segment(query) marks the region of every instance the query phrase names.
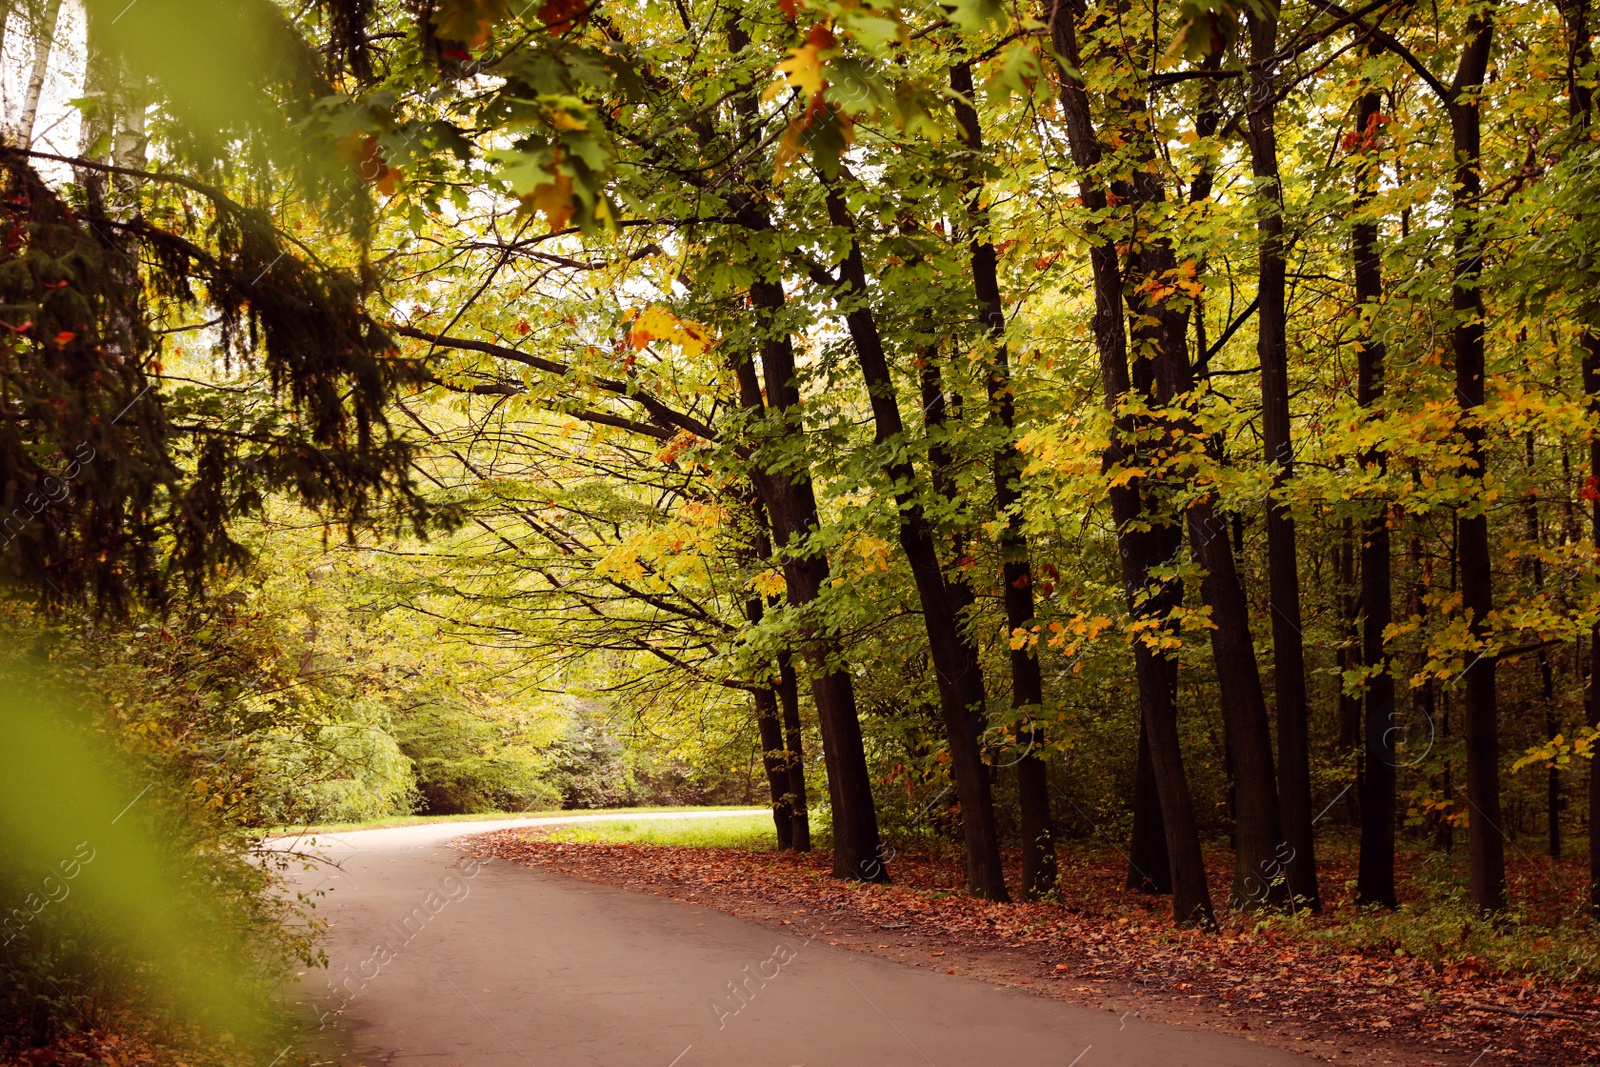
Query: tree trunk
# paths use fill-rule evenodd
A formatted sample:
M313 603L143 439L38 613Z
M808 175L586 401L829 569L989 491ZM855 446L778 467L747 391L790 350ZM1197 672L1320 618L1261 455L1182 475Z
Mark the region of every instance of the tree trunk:
M995 821L989 773L979 749L986 700L980 663L943 575L932 531L917 497L915 470L907 459L894 456L905 436L895 387L871 306L865 268L849 211L836 188L826 193L830 223L851 235L838 296L869 395L884 473L892 486L898 512L899 539L914 578L940 697L941 711L961 813L966 855L967 889L975 895L990 900L1008 900Z
M1216 926L1191 798L1182 762L1175 697L1176 660L1155 653L1143 640L1135 640L1134 651L1141 714L1165 831L1173 893L1173 916L1176 924ZM1131 393L1120 255L1113 236L1090 229L1090 256L1095 298L1093 325L1105 403L1115 420L1104 460L1108 471L1135 464L1129 451L1134 445L1134 419L1123 411ZM1139 529L1145 522L1137 479L1131 479L1109 489L1113 520L1116 525L1122 580L1133 620L1163 617L1174 602L1177 583L1169 580L1149 598L1142 598L1151 584L1150 567L1174 555L1181 534L1172 523ZM1097 174L1103 150L1095 129L1088 95L1078 71L1081 66L1072 7L1063 0L1051 0L1047 19L1055 52L1064 61L1059 68L1059 95L1084 207L1097 213L1107 210L1108 198Z
M779 706L778 687L774 686L752 688L764 770L768 779L778 848L783 851L793 848L795 823L793 799L790 793L788 772L789 756L784 741L784 730ZM759 626L763 619L765 610L761 596L747 596L745 604L746 616L752 625ZM771 561L770 545L758 522L758 531L755 538L755 552L761 559Z
M1035 618L1029 543L1023 528L1021 489L1022 464L1016 446L1015 408L1005 333L1005 315L998 280L996 251L983 231L988 219L980 204L981 184L973 181L969 193L969 213L974 229L970 250L974 287L991 348L986 385L992 419L1001 431L992 462L1007 624L1010 634L1027 633ZM1013 709L1025 715L1017 738L1026 748L1017 763L1022 850L1022 893L1025 899L1038 899L1054 890L1058 878L1046 761L1043 757L1044 731L1032 717L1043 710L1042 675L1034 647L1012 645L1010 659ZM954 109L963 143L975 159L982 153L982 136L978 116L968 102L974 90L969 63L963 62L951 66L951 85L956 94Z
M1567 70L1569 111L1575 129L1587 137L1592 115L1592 91L1583 81L1593 60L1588 21L1588 0L1568 0L1562 6L1568 32L1569 57ZM1588 795L1589 906L1592 917L1600 921L1600 756L1589 760ZM1588 410L1593 420L1600 420L1600 307L1591 301L1585 308L1582 371ZM1590 631L1588 686L1585 703L1587 726L1600 729L1600 624ZM1600 437L1590 441L1590 480L1600 487ZM1600 494L1591 501L1591 544L1600 547Z
M1320 911L1315 857L1309 758L1309 716L1301 615L1296 528L1289 505L1279 495L1294 476L1288 373L1286 289L1282 202L1275 124L1277 93L1275 82L1278 20L1275 6L1267 3L1249 17L1252 64L1248 122L1252 167L1256 183L1258 240L1257 347L1261 370L1262 426L1266 462L1273 471L1275 494L1267 500L1266 517L1278 743L1279 798L1283 833L1289 856L1284 865L1292 899Z
M56 33L61 0L46 0L33 34L35 49L30 74L20 112L16 134L16 144L21 148L31 148L39 104Z
M1338 659L1341 679L1339 693L1340 750L1348 754L1353 764L1353 778L1350 787L1345 790L1347 819L1350 825L1359 827L1361 823L1361 801L1365 788L1364 759L1361 724L1362 700L1346 692L1342 680L1344 673L1355 669L1360 659L1358 625L1360 605L1355 566L1356 553L1353 522L1347 517L1341 524L1340 538L1335 550L1339 568L1341 640Z
M1213 491L1188 503L1185 514L1193 552L1205 572L1201 585L1202 598L1212 614L1210 636L1233 767L1238 812L1235 875L1230 905L1244 910L1275 906L1288 899L1284 865L1292 858L1282 834L1270 728L1245 599L1224 517L1217 513L1217 494ZM1130 278L1135 284L1123 293L1128 313L1138 325L1133 335L1134 358L1154 365L1162 453L1155 462L1168 470L1167 482L1186 487L1195 458L1190 445L1200 434L1187 408L1194 391L1194 372L1188 353L1187 310L1168 297L1150 298L1174 273L1178 264L1170 242L1156 234L1137 241ZM1131 122L1124 136L1141 141L1140 159L1130 176L1129 198L1134 209L1159 213L1167 194L1161 180L1144 100L1131 96L1121 103Z
M805 776L804 751L796 675L788 651L779 654L779 682L777 690L781 705L786 763L785 769L793 823L791 837L793 851L801 853L811 852L812 846L809 823L808 797Z
M1463 52L1449 103L1455 163L1452 306L1458 318L1452 336L1456 386L1467 453L1466 473L1475 484L1473 500L1461 510L1459 524L1462 601L1472 636L1485 646L1490 640L1488 617L1493 610L1492 563L1484 498L1485 463L1483 414L1484 392L1484 301L1478 278L1484 246L1477 206L1481 191L1481 114L1476 96L1484 81L1493 33L1492 9L1468 18L1469 42ZM1503 826L1500 800L1496 657L1482 652L1465 669L1465 699L1470 900L1486 913L1506 908Z
M1387 506L1380 506L1361 528L1362 665L1378 670L1366 679L1364 694L1366 709L1362 820L1356 896L1364 903L1394 907L1397 903L1394 870L1396 794L1395 723L1397 719L1393 673L1384 648L1384 630L1392 621L1391 548ZM1378 223L1360 218L1352 228L1352 252L1358 314L1374 310L1383 295ZM1370 203L1374 194L1381 95L1369 90L1359 100L1356 131L1359 137L1355 209L1359 213ZM1385 344L1371 335L1370 325L1364 321L1358 347L1358 402L1371 418L1384 393ZM1363 467L1385 470L1388 455L1375 447L1359 457Z
M778 849L792 850L794 828L793 809L788 797L789 791L783 732L776 690L771 688L759 688L752 691L757 713L758 730L762 749L762 761L769 785Z
M1544 589L1543 534L1537 490L1530 487L1524 496L1524 517L1528 541L1534 548L1529 573L1531 589L1536 599ZM1559 772L1553 765L1546 769L1546 830L1548 855L1559 860L1562 850L1560 815L1561 787ZM1542 648L1536 652L1536 664L1540 680L1540 695L1546 738L1553 741L1560 732L1556 714L1553 671L1548 652ZM1528 478L1532 484L1537 478L1536 464L1537 460L1535 433L1529 432L1525 437L1525 458Z
M839 665L844 658L836 635L829 632L824 621L813 618L808 620L798 649L806 660L821 731L833 824L833 874L838 877L887 882L854 690L850 674ZM784 571L787 599L797 610L811 607L830 578L827 558L805 547L820 522L809 473L765 469L759 460L760 448L751 474L772 522L775 553ZM748 359L735 361L741 404L752 415L763 416L759 429L779 439L798 431L799 399L790 337L772 324L785 299L778 282L757 282L750 291L765 337L762 343L762 370L767 386L765 403L754 365ZM766 220L745 206L740 220L753 229L764 229Z
M1211 612L1210 638L1226 726L1237 806L1235 871L1230 906L1244 911L1276 906L1288 898L1284 866L1292 857L1282 837L1270 729L1244 594L1225 520L1217 511L1213 492L1188 504L1186 515L1192 550L1205 572L1201 585L1202 599ZM1167 446L1176 449L1179 441L1195 439L1195 425L1180 407L1195 385L1188 359L1186 317L1169 306L1136 299L1129 302L1129 313L1149 326L1140 326L1140 347L1153 352L1160 402L1175 414L1163 416ZM1160 278L1176 267L1174 253L1165 242L1153 242L1140 252L1137 269L1140 278ZM1136 202L1158 204L1165 194L1148 170L1135 174Z
M1133 829L1129 852L1129 863L1125 888L1155 894L1166 894L1172 891L1170 865L1154 771L1150 755L1147 730L1141 720L1136 761L1133 812Z

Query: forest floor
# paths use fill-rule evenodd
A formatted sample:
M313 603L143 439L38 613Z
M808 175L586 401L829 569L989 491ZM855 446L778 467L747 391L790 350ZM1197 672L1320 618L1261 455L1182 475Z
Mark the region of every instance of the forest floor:
M988 981L1143 1019L1239 1034L1313 1058L1353 1064L1471 1065L1512 1062L1525 1065L1600 1064L1600 1001L1591 982L1572 982L1571 974L1512 974L1476 957L1425 959L1385 942L1353 944L1343 888L1328 893L1334 904L1323 917L1268 921L1227 915L1218 934L1173 930L1168 899L1120 889L1125 867L1101 851L1062 849L1061 903L995 904L961 894L961 863L953 857L899 854L890 865L895 884L883 886L835 880L825 850L806 855L742 849L560 842L539 831L507 830L469 839L472 851L605 884L691 902L775 928L822 919L827 943L912 965ZM1537 859L1512 864L1513 889L1537 911L1558 908L1563 887ZM1336 856L1322 864L1326 887L1344 887L1350 865ZM1213 890L1227 885L1228 858L1218 854L1212 873Z

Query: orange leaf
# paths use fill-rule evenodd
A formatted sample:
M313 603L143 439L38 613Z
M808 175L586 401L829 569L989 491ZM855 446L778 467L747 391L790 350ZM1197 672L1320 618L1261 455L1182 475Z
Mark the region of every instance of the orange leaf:
M506 0L443 0L433 17L434 24L440 36L449 40L465 42L472 49L481 48L488 41L495 23L508 17L510 13Z
M586 0L549 0L540 9L539 16L553 34L563 34L572 28L574 24L586 21L588 14L588 5Z
M520 198L523 209L531 211L538 211L545 216L550 226L550 233L556 233L565 229L575 212L570 176L558 172L552 181L543 183L535 187L532 192Z

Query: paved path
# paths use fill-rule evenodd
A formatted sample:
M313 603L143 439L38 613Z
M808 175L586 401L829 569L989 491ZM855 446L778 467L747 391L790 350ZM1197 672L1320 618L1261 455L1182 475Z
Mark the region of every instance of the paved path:
M329 922L330 971L306 976L305 998L351 1049L344 1062L372 1067L845 1067L1010 1067L1262 1067L1315 1062L1234 1037L1139 1020L831 948L826 943L826 917L797 917L794 933L783 933L711 910L501 862L476 863L446 846L456 836L510 826L641 816L623 815L416 826L318 836L317 847L339 865L299 875L299 888L328 890L318 909Z

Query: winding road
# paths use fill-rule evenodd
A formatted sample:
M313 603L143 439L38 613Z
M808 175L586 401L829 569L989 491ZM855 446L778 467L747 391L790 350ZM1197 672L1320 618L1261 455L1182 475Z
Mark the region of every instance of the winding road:
M703 908L498 861L478 862L447 846L455 837L508 827L640 818L636 815L591 815L470 823L443 823L316 836L314 848L331 862L296 875L297 889L326 891L317 909L328 922L329 971L307 974L301 991L309 1008L343 1046L342 1062L370 1067L842 1067L964 1067L1023 1064L1051 1067L1272 1067L1316 1062L1243 1039L1127 1017L832 948L821 938L827 919L798 920L792 935ZM731 814L684 812L650 818L692 818ZM294 848L307 849L313 839L293 839Z

